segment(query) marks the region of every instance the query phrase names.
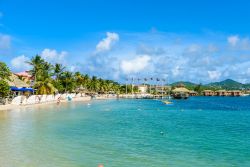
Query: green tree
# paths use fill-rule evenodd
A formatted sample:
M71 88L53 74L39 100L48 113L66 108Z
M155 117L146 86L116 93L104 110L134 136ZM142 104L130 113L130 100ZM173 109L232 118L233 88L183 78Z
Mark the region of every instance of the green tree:
M58 79L65 69L65 67L61 64L56 63L54 67L54 74L56 77L56 79Z
M53 81L52 78L51 78L53 74L52 69L53 71L53 66L49 63L47 62L38 55L34 56L36 57L30 58L32 59L28 62L27 63L32 66L32 69L29 71L32 76L34 77L35 81L34 88L37 89L36 93L39 94L51 94L55 92L56 90L53 84L52 85Z
M52 82L50 78L46 78L46 79L39 81L38 81L35 83L34 88L36 88L37 89L36 94L51 94L56 92L56 89L52 83Z
M88 89L91 91L98 92L99 88L99 82L96 76L93 76L88 85Z
M83 77L83 81L84 79L82 86L85 88L87 88L90 82L90 78L86 73Z
M1 79L0 82L0 97L4 98L8 96L10 91L10 87L8 83L5 81Z
M202 88L202 84L200 84L194 87L194 91L195 91L200 95L202 93L203 89Z
M75 80L75 84L77 87L81 87L79 86L84 85L84 76L79 72L75 72L74 76Z
M41 74L41 69L45 61L46 60L42 59L42 57L38 55L35 55L37 56L31 58L31 60L27 62L28 64L32 66L32 68L29 72L34 78L35 83L36 82Z
M0 62L0 77L1 79L5 79L10 80L9 76L10 77L11 76L11 72L8 67L4 62Z
M66 71L64 72L63 72L60 78L60 80L64 88L64 92L71 92L75 90L76 88L76 84L74 76L72 72Z

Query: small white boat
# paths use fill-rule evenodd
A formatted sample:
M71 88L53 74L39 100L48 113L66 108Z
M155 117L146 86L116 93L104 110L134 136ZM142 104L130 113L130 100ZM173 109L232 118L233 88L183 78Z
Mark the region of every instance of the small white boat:
M173 102L166 100L161 102L164 102L162 103L169 105L169 104L173 104Z

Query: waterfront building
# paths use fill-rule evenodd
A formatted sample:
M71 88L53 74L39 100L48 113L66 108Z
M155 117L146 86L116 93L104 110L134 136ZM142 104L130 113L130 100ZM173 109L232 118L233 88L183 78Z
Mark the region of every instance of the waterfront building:
M217 90L219 91L215 91L215 95L218 96L228 96L229 95L228 91L224 90Z
M233 91L228 91L228 95L231 96L241 96L243 94L242 91L236 90L231 90Z
M189 96L198 96L198 92L194 91L190 91L189 94Z
M148 86L146 85L139 85L137 86L139 93L140 93L144 94L148 92Z
M214 96L215 94L215 92L211 90L204 90L203 93L204 96Z

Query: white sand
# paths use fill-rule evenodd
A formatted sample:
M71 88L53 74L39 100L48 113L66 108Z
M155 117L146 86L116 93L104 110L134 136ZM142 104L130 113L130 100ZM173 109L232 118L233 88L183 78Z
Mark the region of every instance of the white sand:
M12 110L14 109L21 108L32 107L41 106L45 106L49 104L56 104L57 102L57 100L53 100L53 101L41 103L34 104L20 105L6 104L8 105L0 105L0 111ZM71 101L75 102L79 102L90 101L91 99L91 97L90 96L86 96L84 97L79 97L71 98L73 99ZM70 101L67 100L61 100L60 103L66 103Z

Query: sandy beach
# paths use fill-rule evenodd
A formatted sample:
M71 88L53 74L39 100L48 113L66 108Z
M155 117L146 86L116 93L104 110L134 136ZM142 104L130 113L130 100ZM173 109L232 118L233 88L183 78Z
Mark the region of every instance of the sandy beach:
M33 104L17 105L12 104L0 105L0 111L4 111L16 109L21 108L34 107L45 106L49 104L56 104L57 102L57 100L53 100L53 101L46 102ZM60 104L62 103L75 102L84 102L92 100L90 96L86 96L84 97L76 97L71 99L73 100L69 101L65 99L66 100L62 100L61 99Z

